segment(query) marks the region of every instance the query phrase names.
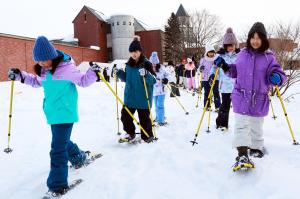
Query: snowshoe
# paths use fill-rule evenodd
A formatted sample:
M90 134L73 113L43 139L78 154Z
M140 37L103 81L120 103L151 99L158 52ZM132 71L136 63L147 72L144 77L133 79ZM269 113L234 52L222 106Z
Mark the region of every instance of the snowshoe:
M53 191L51 191L49 190L42 199L56 199L60 198L64 195L68 193L69 191L73 189L83 181L82 179L76 179L78 180L74 180L68 187L69 188L63 188L59 190Z
M156 139L152 136L151 136L148 138L144 139L145 142L149 144L150 143L154 141Z
M227 132L228 131L228 127L218 126L216 126L216 129L221 130L223 132Z
M153 126L158 127L165 127L169 125L169 123L167 122L163 122L165 123L157 123Z
M119 139L119 143L123 143L134 144L140 143L143 141L141 139L137 139L136 136L133 137L129 135L129 136L122 138Z
M86 167L93 162L99 158L101 158L103 155L100 153L95 153L93 154L89 151L85 151L84 153L86 154L86 158L84 162L80 164L76 165L72 165L71 164L70 169L77 169L75 170L82 168L82 167Z
M255 158L262 158L264 156L264 152L262 150L256 149L250 149L249 152L250 156L254 157Z
M247 156L243 155L244 156L239 156L236 158L236 162L233 166L233 170L234 172L242 170L246 170L255 168L254 164Z

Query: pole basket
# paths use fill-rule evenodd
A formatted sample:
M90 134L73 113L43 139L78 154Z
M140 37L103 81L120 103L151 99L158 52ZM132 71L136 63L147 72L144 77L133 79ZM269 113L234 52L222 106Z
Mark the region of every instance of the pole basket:
M11 153L12 153L13 150L12 149L8 147L9 148L4 149L4 152L8 154Z

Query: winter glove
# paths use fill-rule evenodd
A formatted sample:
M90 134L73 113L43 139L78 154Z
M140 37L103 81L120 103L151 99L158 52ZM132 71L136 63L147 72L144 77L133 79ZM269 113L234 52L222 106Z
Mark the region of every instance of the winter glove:
M90 68L91 70L97 73L100 72L101 68L101 67L94 62L89 62Z
M213 82L215 77L215 74L211 74L209 78L209 83L211 86Z
M146 69L142 68L140 69L139 70L140 76L144 77L145 76L146 76L148 72L147 71Z
M204 70L205 68L206 67L202 65L200 68L200 69L201 74Z
M122 66L119 64L115 64L112 69L113 72L115 73L119 72L117 71L122 69Z
M17 68L11 68L10 70L9 68L8 75L8 79L13 81L20 77L21 77L21 71Z
M273 72L269 78L270 82L274 85L280 85L282 81L281 78L282 77L278 74L279 73Z
M229 66L228 65L225 61L221 56L218 56L216 60L215 58L214 64L218 67L222 68L224 71L225 72L227 72L229 70Z
M168 79L167 78L163 78L162 80L162 84L163 84L167 85L168 83Z

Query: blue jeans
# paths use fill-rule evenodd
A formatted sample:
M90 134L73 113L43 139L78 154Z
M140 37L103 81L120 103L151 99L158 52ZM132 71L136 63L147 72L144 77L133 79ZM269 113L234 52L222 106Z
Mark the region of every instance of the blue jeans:
M158 95L160 96L155 96L153 97L155 106L156 114L156 120L159 124L163 124L165 121L165 106L164 108L165 95Z
M86 157L85 153L79 149L77 145L70 141L70 138L73 126L73 122L69 124L59 124L51 125L52 137L50 156L51 160L51 167L49 175L47 181L47 185L50 191L54 191L59 190L63 188L68 188L68 183L67 179L68 175L68 161L70 161L72 165L76 165L81 164L85 161Z

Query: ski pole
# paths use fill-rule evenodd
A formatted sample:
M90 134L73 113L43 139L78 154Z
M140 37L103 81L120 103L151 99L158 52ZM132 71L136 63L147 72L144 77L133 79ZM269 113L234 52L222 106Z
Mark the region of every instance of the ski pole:
M12 80L11 83L10 99L9 115L8 131L8 147L5 149L4 150L5 153L11 153L13 151L10 147L10 143L11 131L12 113L12 109L13 99L14 83L14 80Z
M194 147L195 144L198 144L197 141L196 141L199 134L200 130L204 117L205 113L207 110L209 102L209 101L208 99L207 101L205 105L204 109L202 113L198 127L196 131L196 133L193 141L190 141ZM211 88L209 92L209 94L208 98L209 100L212 97L213 92L213 88L214 86L219 73L220 68L218 67L216 71L215 76L213 80L213 82Z
M209 113L208 118L208 128L206 132L208 133L212 132L210 130L211 114L211 110L209 110L209 111L208 115ZM212 95L211 98L207 99L209 100L209 109L211 107L212 101Z
M154 122L151 109L150 101L148 91L145 77L143 75L143 80L145 92L147 100L149 113L150 113L151 124L152 126L152 130L154 134L154 138L155 136L154 140L158 140L154 126Z
M272 118L275 120L276 120L277 116L275 116L274 108L272 102L271 97L269 94L269 99L272 112L273 116Z
M178 103L180 106L184 111L187 116L189 113L182 104L178 98L172 91L172 89L171 89L169 84L166 85L167 87L175 98Z
M130 116L137 124L140 128L141 130L147 137L148 138L150 137L148 133L145 130L134 116L127 107L124 103L116 93L109 83L108 83L100 72L97 73L100 78L106 85L112 93L123 106L126 111L127 111ZM91 62L90 61L90 65L92 65L95 63Z
M202 94L202 84L203 74L201 71L199 82L199 87L200 91L198 93L198 97L196 105L196 108L198 108L199 104L200 100L201 102Z
M293 130L292 129L288 116L286 109L284 105L280 91L278 85L276 85L276 91L279 99L282 106L282 108L284 112L285 117L290 131L293 141L293 145L299 145L298 141L297 143L296 141Z
M119 105L118 100L116 96L116 105L117 121L117 131L118 129L117 135L121 135L120 128L119 119L120 121L119 114L119 108L118 103ZM115 90L117 96L118 94L118 78L116 72L115 74Z

